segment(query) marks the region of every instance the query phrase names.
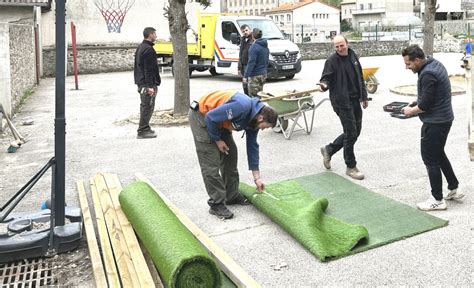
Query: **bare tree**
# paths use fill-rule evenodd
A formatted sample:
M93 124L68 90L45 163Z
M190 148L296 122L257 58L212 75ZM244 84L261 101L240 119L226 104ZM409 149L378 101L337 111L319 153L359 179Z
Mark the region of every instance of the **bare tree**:
M425 0L424 18L423 20L424 24L423 29L423 49L426 55L433 55L434 33L434 23L436 11L439 7L437 4L437 0Z
M189 68L188 57L186 33L189 28L189 24L186 16L185 5L187 0L168 0L169 6L164 8L165 12L164 14L169 23L169 28L173 50L173 63L174 85L174 115L182 115L186 114L189 108L190 98ZM195 0L203 6L207 7L211 4L210 0Z

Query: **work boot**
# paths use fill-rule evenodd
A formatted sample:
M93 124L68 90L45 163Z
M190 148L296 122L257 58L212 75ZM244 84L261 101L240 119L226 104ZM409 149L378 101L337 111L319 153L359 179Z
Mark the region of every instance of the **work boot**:
M231 200L226 202L227 205L247 205L251 204L250 201L241 194L238 194L238 196Z
M233 217L233 213L223 204L217 204L210 207L209 213L216 216L221 219L229 219Z
M361 173L357 167L350 168L348 167L346 171L346 175L347 175L354 179L359 180L363 180L364 178L364 174L362 172Z
M331 169L331 162L330 164L331 159L331 155L327 152L326 147L321 147L321 153L323 157L323 164L326 169Z
M137 139L144 139L151 138L155 138L158 136L155 133L149 130L146 131L137 133Z

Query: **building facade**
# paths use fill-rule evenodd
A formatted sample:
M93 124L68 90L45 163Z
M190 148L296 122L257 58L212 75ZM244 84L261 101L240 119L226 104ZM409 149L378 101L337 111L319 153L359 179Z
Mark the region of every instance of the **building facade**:
M300 2L297 0L226 0L226 4L220 6L224 9L220 10L223 12L239 14L253 16L260 16L269 11L284 4L295 3Z
M414 0L356 0L356 8L352 11L353 27L357 30L363 30L378 25L383 25L390 26L395 25L398 19L410 17L414 15Z
M278 7L262 14L270 17L277 25L286 37L297 43L321 41L326 41L333 35L340 34L340 11L338 8L312 0L309 1L283 4Z
M352 23L352 11L356 10L356 0L345 0L340 3L341 19L342 20L346 20L351 23Z

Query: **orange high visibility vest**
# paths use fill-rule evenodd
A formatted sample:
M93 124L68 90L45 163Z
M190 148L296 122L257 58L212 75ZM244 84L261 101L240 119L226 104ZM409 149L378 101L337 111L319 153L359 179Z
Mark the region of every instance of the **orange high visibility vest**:
M206 115L210 111L214 109L227 102L236 92L235 90L218 90L220 91L215 91L203 96L199 100L199 110L202 114ZM232 131L231 120L223 121L219 126L219 128L224 128Z

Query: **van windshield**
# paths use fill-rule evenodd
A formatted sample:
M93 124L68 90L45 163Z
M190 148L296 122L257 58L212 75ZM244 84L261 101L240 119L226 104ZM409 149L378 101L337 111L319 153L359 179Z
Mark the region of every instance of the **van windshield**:
M251 29L255 28L259 28L262 32L262 38L269 39L284 39L283 35L273 21L269 19L250 19L246 20L239 20L237 21L240 28L243 24L247 24Z

